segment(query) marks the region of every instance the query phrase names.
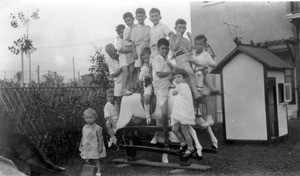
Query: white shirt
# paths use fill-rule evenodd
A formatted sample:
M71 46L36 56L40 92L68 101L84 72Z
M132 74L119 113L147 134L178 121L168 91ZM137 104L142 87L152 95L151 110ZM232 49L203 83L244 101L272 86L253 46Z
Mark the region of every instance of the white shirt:
M125 45L127 46L132 44L130 43L132 42L125 40L128 39L130 40L131 36L131 32L132 30L131 29L133 28L129 27L126 27L123 32L123 37L125 41Z
M117 72L120 67L119 68L119 64L118 61L111 58L109 58L108 63L107 63L109 67L109 74L113 74ZM117 82L121 82L121 81L123 78L123 72L122 72L116 77L114 77L114 81Z
M171 85L170 79L171 75L166 77L161 78L157 76L156 72L166 72L171 71L171 69L167 63L167 62L161 55L157 55L153 60L152 62L153 72L153 86L155 90L155 92L157 92L160 94L168 95L168 90Z
M126 60L126 54L124 53L120 53L119 51L126 46L125 41L124 39L118 38L116 45L116 48L118 52L119 56L119 61L123 59Z
M115 122L117 122L118 118L117 113L115 106L108 101L105 106L104 109L104 117L106 118L108 117L112 117L112 120Z
M203 50L203 52L198 55L196 55L196 51L194 50L193 49L191 60L197 63L198 64L202 66L195 66L198 68L208 67L214 65L216 65L216 63L212 58L209 53Z
M135 43L135 45L139 45L144 42L149 42L150 39L149 34L150 29L149 26L137 24L136 26L132 28L131 37L131 41Z
M166 24L160 22L155 26L153 26L150 30L150 47L155 46L153 45L157 45L158 40L162 38L165 38L172 32Z

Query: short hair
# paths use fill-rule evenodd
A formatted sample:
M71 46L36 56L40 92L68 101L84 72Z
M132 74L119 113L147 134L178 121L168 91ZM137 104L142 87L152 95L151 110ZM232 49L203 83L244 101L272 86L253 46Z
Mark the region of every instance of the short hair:
M134 19L134 17L132 13L130 12L126 12L123 16L123 18L124 20L128 18L129 17L132 19Z
M187 72L183 69L176 69L172 76L177 75L181 75L184 77L182 78L187 78Z
M112 88L110 88L106 90L106 94L114 94L114 89Z
M142 56L146 54L150 54L149 55L151 54L151 50L150 47L146 47L142 50L140 55ZM142 58L142 57L141 56L141 58Z
M115 48L113 44L111 43L110 43L106 45L105 48L106 53L109 55L113 52L115 52L116 49Z
M152 8L149 13L149 14L157 12L157 14L158 12L160 16L160 10L157 8Z
M143 8L137 8L135 12L136 16L138 14L146 14L145 9Z
M125 29L125 25L121 24L119 24L116 28L117 33L118 31L123 30Z
M177 26L179 24L187 24L185 20L183 19L178 19L177 21L176 19L175 26Z
M84 117L83 115L84 119L85 117L86 114L93 115L96 119L97 114L95 110L91 108L89 108L87 109L83 112Z
M205 44L207 41L207 37L206 39L205 35L201 34L199 35L197 35L194 39L194 41L199 40L205 39L204 40Z
M169 41L167 40L168 39L162 38L158 40L157 44L158 48L162 45L165 45L169 47Z

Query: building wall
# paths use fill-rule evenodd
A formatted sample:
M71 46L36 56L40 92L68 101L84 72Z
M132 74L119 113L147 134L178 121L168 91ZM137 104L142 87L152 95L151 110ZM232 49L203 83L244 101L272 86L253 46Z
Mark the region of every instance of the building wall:
M219 62L229 54L236 46L233 40L234 37L238 36L243 43L249 43L252 39L255 43L276 40L293 37L293 33L294 27L288 20L284 19L286 14L288 13L289 6L289 2L221 2L208 4L201 1L195 1L190 3L191 21L192 34L195 35L200 34L204 34L207 38L216 55L216 61ZM217 105L217 111L219 115L222 110L221 98L218 98ZM220 88L220 80L218 75L216 78L216 86ZM231 31L227 24L224 23L232 23L236 27L231 27ZM296 106L292 106L293 111L289 110L291 116Z
M278 123L279 133L279 137L284 135L288 134L287 113L287 108L286 104L282 103L279 103L278 88L278 84L281 83L285 83L284 72L282 71L268 71L267 76L270 77L275 77L276 79L276 89L277 101L277 105Z
M225 107L225 114L226 136L226 140L267 140L266 110L265 103L264 78L264 73L262 64L261 64L248 56L242 53L237 55L234 59L225 66L223 70L224 101Z

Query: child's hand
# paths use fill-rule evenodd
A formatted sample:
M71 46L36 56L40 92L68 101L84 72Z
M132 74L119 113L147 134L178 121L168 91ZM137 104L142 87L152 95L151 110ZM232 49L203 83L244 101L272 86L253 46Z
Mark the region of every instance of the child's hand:
M136 52L134 52L132 56L134 60L137 60L138 58L138 56Z
M178 37L182 37L182 34L179 30L176 35Z
M190 32L187 32L187 35L190 40L192 39L192 36Z

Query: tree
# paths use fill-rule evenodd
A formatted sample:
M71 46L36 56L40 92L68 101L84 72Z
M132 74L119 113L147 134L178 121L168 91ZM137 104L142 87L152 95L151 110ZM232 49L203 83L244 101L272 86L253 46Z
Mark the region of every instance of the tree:
M56 71L51 71L49 70L47 74L42 75L42 82L41 84L45 86L53 87L57 86L56 87L64 86L63 79L64 81L64 76L59 75Z
M14 41L13 40L13 45L8 47L8 48L12 53L18 55L20 52L21 56L22 67L21 76L21 85L23 88L24 84L24 74L23 57L23 53L27 54L29 58L29 62L31 62L30 59L30 54L37 49L33 46L33 44L32 40L29 39L28 30L30 21L39 19L39 18L38 14L39 10L38 8L30 17L25 17L25 16L23 12L19 12L18 15L12 14L12 12L10 16L11 20L11 26L14 28L18 28L20 23L27 26L27 34L25 34L21 37ZM31 69L32 68L28 69L31 70Z
M90 56L90 63L92 63L92 65L89 70L93 76L93 80L92 83L103 88L105 90L113 86L112 81L111 83L108 79L109 71L107 63L105 61L105 57L103 53L102 55L102 48L100 47L95 47L95 52L93 56Z

